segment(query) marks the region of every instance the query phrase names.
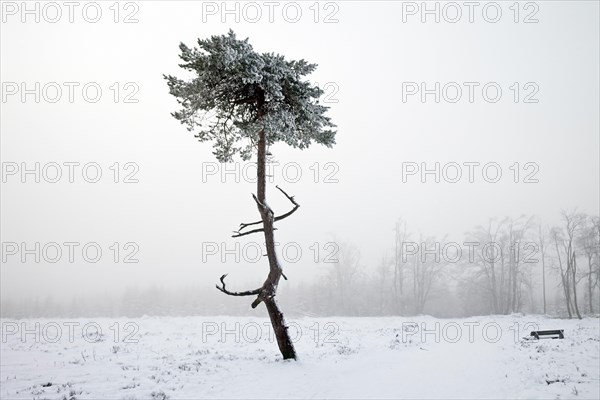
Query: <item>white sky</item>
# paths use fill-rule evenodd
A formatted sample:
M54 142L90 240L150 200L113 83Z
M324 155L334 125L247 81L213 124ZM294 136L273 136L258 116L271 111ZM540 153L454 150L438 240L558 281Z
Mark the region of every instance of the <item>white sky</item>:
M57 264L21 262L18 256L9 256L0 270L2 298L50 294L59 297L81 292L114 292L133 284L175 287L192 282L214 282L223 272L232 272L232 280L262 282L266 269L265 263L221 263L217 255L202 263L202 242L236 244L228 235L240 224L259 217L251 198L253 183L236 183L230 175L224 184L214 175L202 182L203 163L215 163L210 144L200 144L169 113L178 108L161 74L183 75L178 66L179 41L193 46L197 39L234 29L240 38L248 37L256 50L278 52L292 59L304 58L320 65L311 78L333 91L330 115L338 126L337 144L332 150L316 146L304 152L279 145L271 149L281 164L300 165L303 176L294 184L275 171L275 182L297 198L302 208L278 227L277 238L281 243L297 241L303 250L303 261L285 266L287 275L297 282L320 273L308 246L334 239L359 244L364 265L374 265L392 246L393 221L403 215L413 232L463 239L463 233L493 216L535 214L552 224L557 223L560 209L578 207L581 211L599 214L599 4L594 1L538 1L537 23L514 23L513 2L499 2L503 14L498 23L487 23L482 16L483 1L469 24L466 6L458 23L420 21L420 14L410 16L402 23L404 2L351 2L319 3L318 24L311 3L298 3L303 15L297 23L287 22L281 14L286 2L279 2L270 24L267 5L257 1L264 15L258 23L234 22L234 15L203 15L202 3L146 1L127 8L121 3L119 20L134 10L138 23L113 23L112 2L101 2L102 16L98 23L86 23L81 14L85 1L75 8L73 24L68 22L68 8L59 2L63 16L56 24L46 22L56 11L39 3L40 23L31 15L22 23L21 2L2 2L1 51L1 157L5 170L9 163L99 163L104 174L98 184L85 183L78 168L72 184L65 175L59 183L21 183L18 175L8 177L2 185L1 226L2 243L98 242L105 253L97 264L82 262L80 250L76 250L76 263L68 264L66 253ZM487 183L476 168L475 183L421 182L416 175L402 183L402 162L453 162L499 163L504 174L498 183ZM466 85L459 103L420 101L417 95L402 103L402 82L422 83L479 82L473 103L468 102ZM56 104L8 93L23 82L30 88L56 81L64 90ZM110 247L113 242L139 244L138 264L113 263ZM112 164L131 162L138 164L137 184L112 183ZM513 183L511 164L537 163L539 183ZM519 81L521 99L532 90L523 88L528 81L537 84L536 104L514 103L510 86ZM132 89L123 85L132 81L138 88L136 104L115 103L110 87L118 81L121 101ZM481 97L481 86L494 81L504 90L498 103L488 103ZM94 81L104 90L97 104L84 101L81 86ZM282 213L290 207L273 187L269 188L270 205ZM328 162L336 164L338 183L323 183ZM77 82L73 104L63 82ZM314 163L320 163L320 182L313 182ZM323 18L333 12L338 23L324 23ZM260 236L249 236L239 243L260 242ZM536 10L520 7L519 19ZM223 6L218 2L204 5L209 11Z

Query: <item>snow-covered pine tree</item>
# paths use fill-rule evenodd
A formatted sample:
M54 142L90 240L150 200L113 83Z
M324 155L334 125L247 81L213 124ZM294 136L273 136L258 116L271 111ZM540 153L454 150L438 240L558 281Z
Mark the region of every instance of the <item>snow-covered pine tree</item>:
M267 147L281 140L294 148L306 149L314 142L330 147L335 143L335 126L325 114L329 108L318 103L323 90L303 78L315 70L316 66L303 60L287 60L280 54L255 52L247 39L239 41L231 30L226 34L198 40L198 47L190 48L182 43L180 47L182 63L180 67L193 73L194 77L188 81L172 76L165 76L171 93L181 106L180 110L171 114L177 119L202 142L212 140L215 157L222 162L231 162L236 155L247 161L256 155L257 167L257 194L253 196L262 219L252 223L242 223L234 237L263 232L265 239L269 264L269 273L263 285L258 289L240 292L229 291L225 286L226 273L220 279L222 285L216 288L231 296L257 296L252 305L253 309L263 301L268 311L283 359L296 359L296 353L289 336L283 315L275 300L279 279L284 275L275 251L274 223L287 217L298 209L298 203L284 191L277 187L293 204L292 210L276 217L266 202L266 169ZM261 224L263 227L246 231L246 227Z

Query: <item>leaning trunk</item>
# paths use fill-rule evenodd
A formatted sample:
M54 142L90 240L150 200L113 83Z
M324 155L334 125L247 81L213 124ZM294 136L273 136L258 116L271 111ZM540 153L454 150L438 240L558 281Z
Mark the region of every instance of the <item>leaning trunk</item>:
M282 275L282 270L277 258L275 247L273 221L274 217L273 213L266 203L266 134L263 129L259 134L257 158L257 190L258 208L262 218L267 255L269 263L269 273L267 278L263 285L263 292L260 297L267 308L273 329L277 340L278 346L284 359L295 359L296 355L294 347L288 333L283 314L280 310L275 299L277 289L279 281Z
M279 349L284 359L296 359L295 349L289 335L283 314L279 309L279 308L274 297L264 301L272 324Z

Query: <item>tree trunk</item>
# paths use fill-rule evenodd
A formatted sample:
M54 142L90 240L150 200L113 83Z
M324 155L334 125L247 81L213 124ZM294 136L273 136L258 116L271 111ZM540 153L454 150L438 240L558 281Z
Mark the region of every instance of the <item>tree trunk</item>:
M572 273L573 279L572 277L573 287L573 296L574 306L578 319L582 319L582 317L579 310L577 296L577 285L576 274L577 270L576 263L576 256L574 251L572 254Z
M295 349L289 335L283 314L279 309L279 308L274 297L264 300L265 305L269 314L270 318L275 334L279 349L284 359L296 359Z
M499 309L498 305L497 290L496 276L495 267L495 263L493 259L492 259L490 263L491 276L492 296L492 301L494 314L499 314L498 309Z
M543 300L543 312L545 316L547 312L546 301L546 290L545 267L545 253L544 240L541 225L539 229L540 250L541 254L542 270L542 278Z
M235 296L257 296L252 304L252 308L256 308L261 302L265 303L280 351L284 359L296 359L296 353L288 332L284 317L278 306L275 298L280 278L285 276L279 263L275 249L274 230L274 222L284 219L296 211L299 206L294 199L278 187L278 188L294 206L291 211L276 217L266 202L266 167L267 145L266 133L263 127L258 135L257 148L257 195L252 195L261 216L261 221L240 224L240 228L233 237L238 237L263 231L269 265L269 273L262 286L258 289L238 292L227 291L224 279L228 274L223 275L220 279L222 286L217 285L217 289L228 295ZM257 96L256 104L258 110L257 119L261 120L264 115L264 95L261 90ZM247 226L262 224L263 228L242 232Z
M294 347L288 333L283 314L280 310L275 299L277 289L279 281L282 275L282 270L277 258L275 247L273 222L274 216L272 211L268 206L266 202L266 134L263 128L259 134L257 157L257 192L258 208L262 219L267 253L269 264L269 273L267 278L263 285L263 290L257 301L263 301L267 309L275 334L279 348L284 359L296 359L296 355ZM259 111L263 105L259 104ZM259 112L259 118L263 116Z
M404 268L403 252L402 248L403 244L406 239L406 228L404 225L404 233L400 231L402 224L397 220L394 231L395 233L395 244L394 267L394 289L397 314L402 315L407 307L403 304L404 298Z
M594 314L593 305L593 288L592 279L593 269L592 256L590 253L588 256L588 265L589 269L588 280L588 294L589 308L590 314Z
M557 257L559 265L559 269L561 278L561 283L563 290L564 295L569 319L573 318L570 305L571 302L570 297L570 288L569 277L568 262L567 265L567 271L563 271L561 256L558 244L558 240L555 235L555 242Z

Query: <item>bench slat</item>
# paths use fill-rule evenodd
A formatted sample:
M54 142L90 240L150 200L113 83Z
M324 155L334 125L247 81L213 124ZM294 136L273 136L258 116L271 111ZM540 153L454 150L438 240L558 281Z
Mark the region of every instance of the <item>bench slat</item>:
M564 339L564 330L545 330L541 331L532 331L529 335L539 339L541 338L539 337L545 338L545 336L549 336L554 339L556 338L560 339Z

